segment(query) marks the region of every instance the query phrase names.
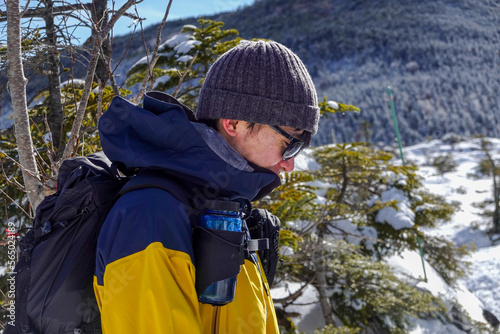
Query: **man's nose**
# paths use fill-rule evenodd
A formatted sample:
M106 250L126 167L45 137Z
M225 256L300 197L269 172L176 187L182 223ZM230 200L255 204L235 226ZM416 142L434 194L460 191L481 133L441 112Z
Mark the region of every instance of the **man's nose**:
M282 170L286 172L292 172L294 169L294 159L295 159L294 157L288 160L283 160L278 164L281 169Z

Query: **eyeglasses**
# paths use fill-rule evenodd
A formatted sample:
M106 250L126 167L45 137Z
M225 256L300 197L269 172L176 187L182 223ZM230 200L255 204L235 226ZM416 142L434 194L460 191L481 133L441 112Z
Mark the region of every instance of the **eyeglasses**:
M283 136L290 141L288 145L283 152L282 155L283 160L288 160L297 156L304 147L305 146L305 142L299 139L297 139L292 136L282 129L280 127L276 126L269 125L269 127L275 131Z

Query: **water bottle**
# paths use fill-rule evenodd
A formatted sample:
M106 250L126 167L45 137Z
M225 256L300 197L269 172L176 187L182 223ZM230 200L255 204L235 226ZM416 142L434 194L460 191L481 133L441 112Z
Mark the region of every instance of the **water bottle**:
M239 211L241 206L238 202L230 201L211 200L207 202L207 206L204 213L200 218L200 225L203 227L212 229L232 231L241 231L242 222ZM203 293L199 298L200 302L215 305L224 305L230 302L234 299L236 284L236 276L235 276L212 283Z

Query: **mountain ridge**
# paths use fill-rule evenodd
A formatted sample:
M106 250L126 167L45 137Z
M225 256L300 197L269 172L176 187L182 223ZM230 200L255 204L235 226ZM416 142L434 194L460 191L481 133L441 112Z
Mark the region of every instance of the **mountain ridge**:
M488 0L478 2L471 0L437 0L409 1L380 0L375 2L363 0L257 0L251 5L241 7L235 11L204 17L225 22L225 28L236 28L244 39L259 38L272 39L289 47L304 61L316 85L319 97L354 105L361 108L361 113L338 114L321 121L319 132L313 139L313 145L319 145L334 142L367 140L374 143L391 144L395 139L386 90L391 85L402 138L406 145L411 145L429 138L439 138L450 132L466 137L477 135L500 137L500 114L497 110L500 104L500 2ZM126 71L139 59L145 55L144 43L151 49L156 39L157 25L151 25L132 39L130 35L114 37L114 60L120 59L122 51L129 50L117 69L119 85L124 81ZM184 24L196 24L196 17L168 21L162 32L164 40L179 32ZM84 77L85 68L75 69L75 77Z
M393 142L394 138L386 90L391 85L403 141L407 144L414 144L427 138L439 138L450 131L463 136L482 135L500 138L498 126L500 118L495 111L499 106L500 80L499 66L500 62L500 4L493 1L475 2L471 0L403 1L382 0L375 2L359 0L355 1L333 0L259 0L235 11L205 17L210 19L223 21L226 28L236 28L242 38L265 38L277 41L291 48L305 63L316 85L320 99L326 96L330 99L358 106L362 110L360 114L340 114L323 121L313 143L317 145L338 141L354 141L366 138L366 124L369 124L370 141L385 144ZM196 18L173 21L164 30L164 37L177 32L172 25L195 24Z

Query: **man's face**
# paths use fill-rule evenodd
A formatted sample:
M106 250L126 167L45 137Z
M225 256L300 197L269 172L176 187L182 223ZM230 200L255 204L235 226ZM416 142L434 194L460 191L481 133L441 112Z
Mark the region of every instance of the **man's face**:
M284 161L282 155L290 142L291 141L267 125L257 124L252 128L247 127L250 123L243 121L226 120L233 123L229 123L228 136L223 135L234 149L242 156L249 161L259 166L270 170L277 174L283 171L290 172L294 170L294 158ZM296 138L300 137L304 131L289 127L281 126L280 128L292 136Z

